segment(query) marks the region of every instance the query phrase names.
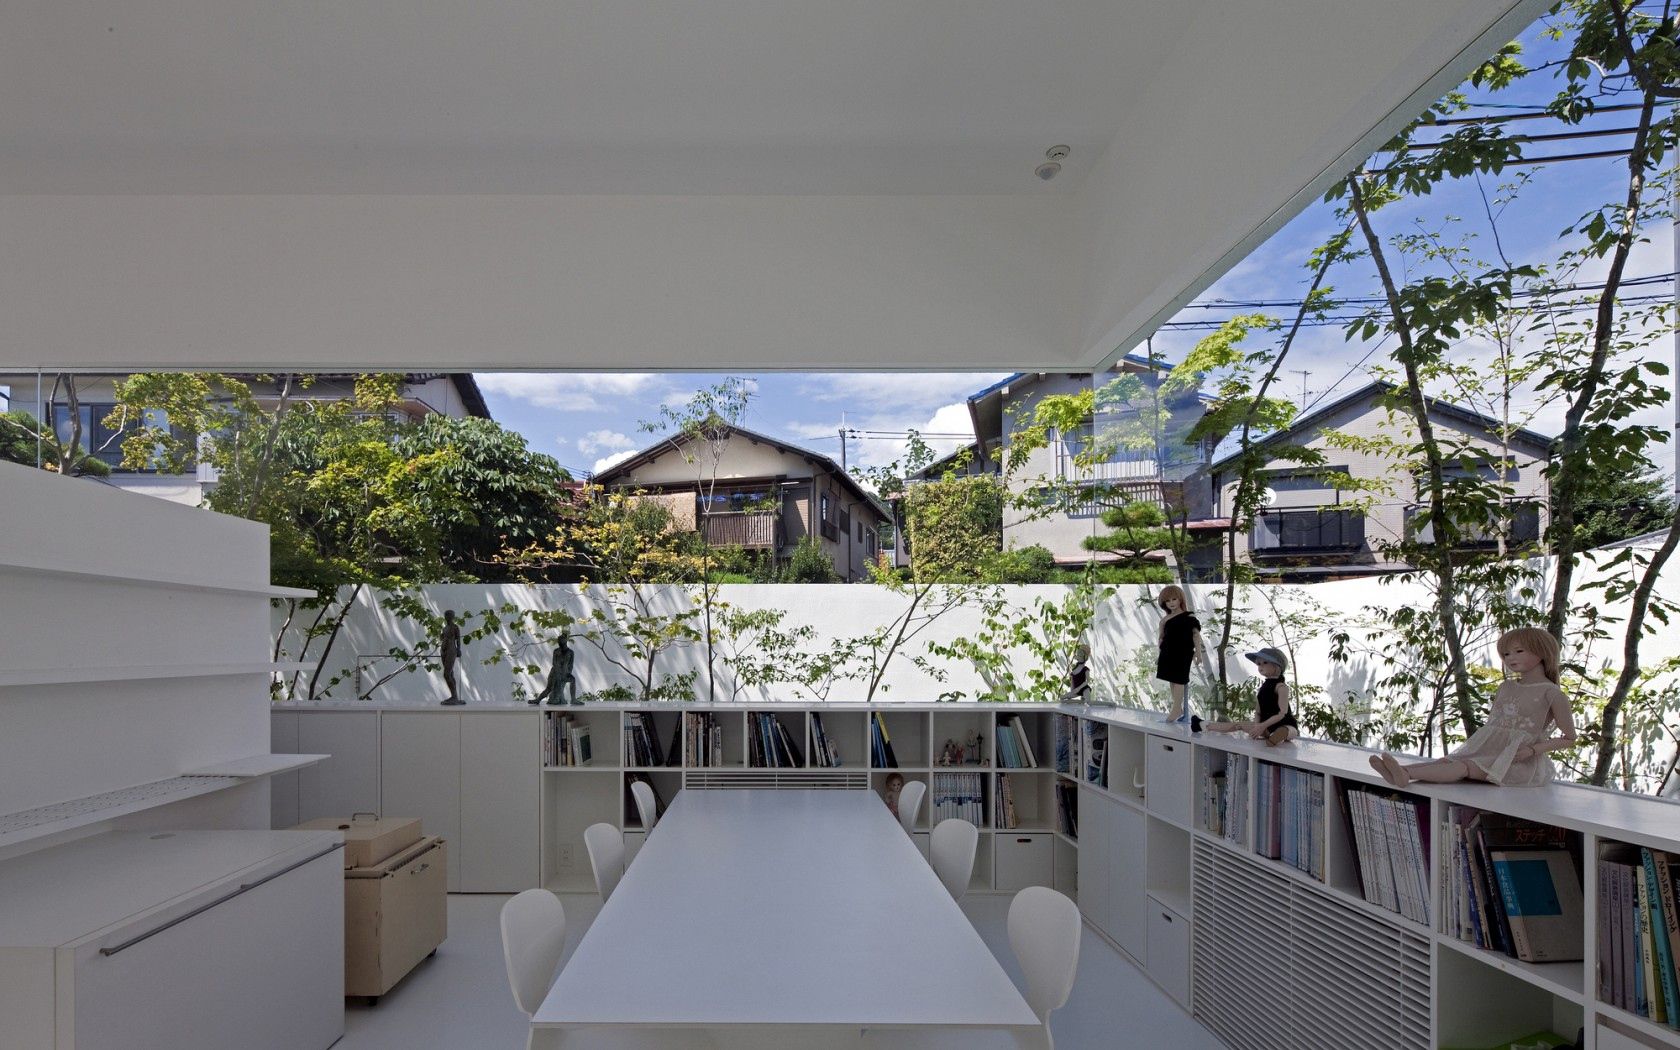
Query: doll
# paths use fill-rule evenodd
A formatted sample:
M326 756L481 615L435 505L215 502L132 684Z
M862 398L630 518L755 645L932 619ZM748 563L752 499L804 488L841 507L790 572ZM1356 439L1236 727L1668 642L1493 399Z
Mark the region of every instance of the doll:
M1277 648L1266 647L1243 655L1254 663L1263 680L1257 695L1257 712L1255 720L1250 722L1212 722L1204 724L1204 730L1215 732L1244 732L1256 740L1265 739L1269 747L1295 740L1299 733L1299 726L1290 704L1290 691L1282 676L1288 665L1287 659Z
M1207 658L1202 646L1199 621L1189 610L1189 604L1184 590L1176 585L1169 585L1161 589L1157 601L1164 614L1158 636L1159 650L1156 678L1170 683L1173 704L1167 718L1168 722L1188 722L1191 718L1186 699L1192 661L1199 660L1207 670Z
M1548 753L1574 745L1576 738L1570 702L1559 686L1559 644L1553 636L1541 628L1520 628L1503 634L1496 645L1508 673L1490 705L1488 721L1466 741L1444 758L1404 764L1387 752L1371 757L1370 762L1389 784L1403 788L1414 780L1431 783L1476 780L1504 786L1534 786L1553 780L1556 772ZM1560 730L1556 737L1549 734L1553 724Z

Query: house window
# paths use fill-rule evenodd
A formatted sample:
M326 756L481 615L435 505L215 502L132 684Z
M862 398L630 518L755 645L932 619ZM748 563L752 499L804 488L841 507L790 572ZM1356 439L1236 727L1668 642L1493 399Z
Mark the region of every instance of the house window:
M826 493L820 495L820 510L819 517L822 522L827 523L831 518L830 496Z
M843 533L851 533L851 517L848 509L842 508L839 513L839 531Z
M52 407L52 424L54 433L62 446L71 442L75 422L79 421L81 430L79 444L81 450L114 468L121 468L124 438L144 426L159 429L168 429L168 415L163 409L144 409L139 420L128 420L121 429L108 427L104 421L117 407L110 403L80 403L73 418L67 405L55 403Z
M862 530L860 525L865 552L868 556L872 558L878 553L878 544L876 532L873 530Z

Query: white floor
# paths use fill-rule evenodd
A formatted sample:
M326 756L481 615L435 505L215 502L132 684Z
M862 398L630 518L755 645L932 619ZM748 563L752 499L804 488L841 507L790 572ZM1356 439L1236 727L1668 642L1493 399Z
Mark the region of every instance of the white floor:
M505 896L452 894L449 899L449 936L434 958L426 960L373 1008L352 999L347 1005L347 1031L336 1050L441 1050L524 1047L528 1025L513 1003L501 954L498 917ZM1077 983L1067 1005L1051 1016L1057 1050L1125 1050L1130 1047L1169 1047L1178 1050L1224 1050L1224 1044L1192 1019L1113 948L1088 928L1084 932ZM1007 945L1006 918L1009 899L1006 895L970 895L962 906L1010 976L1020 985L1022 978ZM568 920L568 955L599 908L594 894L563 894Z

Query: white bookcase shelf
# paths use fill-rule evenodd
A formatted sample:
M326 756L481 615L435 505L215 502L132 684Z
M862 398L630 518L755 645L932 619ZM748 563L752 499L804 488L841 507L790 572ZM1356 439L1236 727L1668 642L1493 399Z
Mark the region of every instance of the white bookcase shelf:
M1069 706L905 703L877 705L634 704L542 709L541 726L565 715L589 726L594 756L590 765L540 767L540 881L554 888L586 890L592 885L580 833L601 820L621 828L632 851L644 837L627 782L645 776L666 802L677 790L771 787L886 791L893 774L933 788L915 832L924 849L934 795L943 777L970 775L979 783L981 837L972 889L1004 893L1038 881L1076 896L1091 928L1126 953L1170 995L1232 1046L1260 1048L1373 1045L1405 1050L1490 1045L1545 1028L1572 1037L1576 1029L1634 1034L1644 1045L1680 1050L1680 1033L1597 1000L1595 900L1585 894L1585 962L1527 963L1456 940L1442 917L1446 877L1441 860L1446 806L1459 805L1563 828L1582 836L1584 858L1597 857L1600 844L1629 844L1680 852L1680 805L1561 784L1533 790L1440 784L1392 794L1368 768L1365 751L1307 740L1274 749L1237 736L1191 734L1146 712ZM1410 847L1426 873L1420 889L1426 924L1367 898L1354 835L1342 810L1345 790L1369 788L1418 803L1430 833ZM1278 827L1300 845L1295 864L1261 855L1267 832L1259 802L1261 764L1314 792L1311 804L1289 809ZM781 769L749 766L748 718L773 713L799 746L801 766ZM649 713L665 753L675 732L679 752L674 765L625 767L625 726ZM1017 714L1023 719L1036 765L1012 769L1001 761L997 735ZM982 739L981 764L938 765L946 740L964 741ZM716 765L697 761L694 715L721 733ZM838 767L817 767L813 714L840 751ZM898 764L883 767L870 742L878 713ZM514 705L471 705L462 719L527 708ZM1001 827L1006 782L1018 826ZM402 705L356 704L359 710L406 710Z
M68 684L84 684L127 681L180 679L266 673L283 673L311 669L314 664L299 662L251 662L247 663L147 665L0 670L0 688Z

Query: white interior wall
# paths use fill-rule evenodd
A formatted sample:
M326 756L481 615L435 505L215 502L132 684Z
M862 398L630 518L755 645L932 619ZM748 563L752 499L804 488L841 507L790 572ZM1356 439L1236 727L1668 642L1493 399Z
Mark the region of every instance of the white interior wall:
M121 681L133 669L261 662L270 659L267 599L259 594L225 593L130 579L136 576L182 580L235 588L268 586L268 530L260 525L18 465L0 462L0 672L41 672L46 675L110 677L117 680L21 686L0 684L0 814L164 779L219 761L268 752L269 728L265 674ZM173 814L198 826L266 826L266 788L255 784Z

